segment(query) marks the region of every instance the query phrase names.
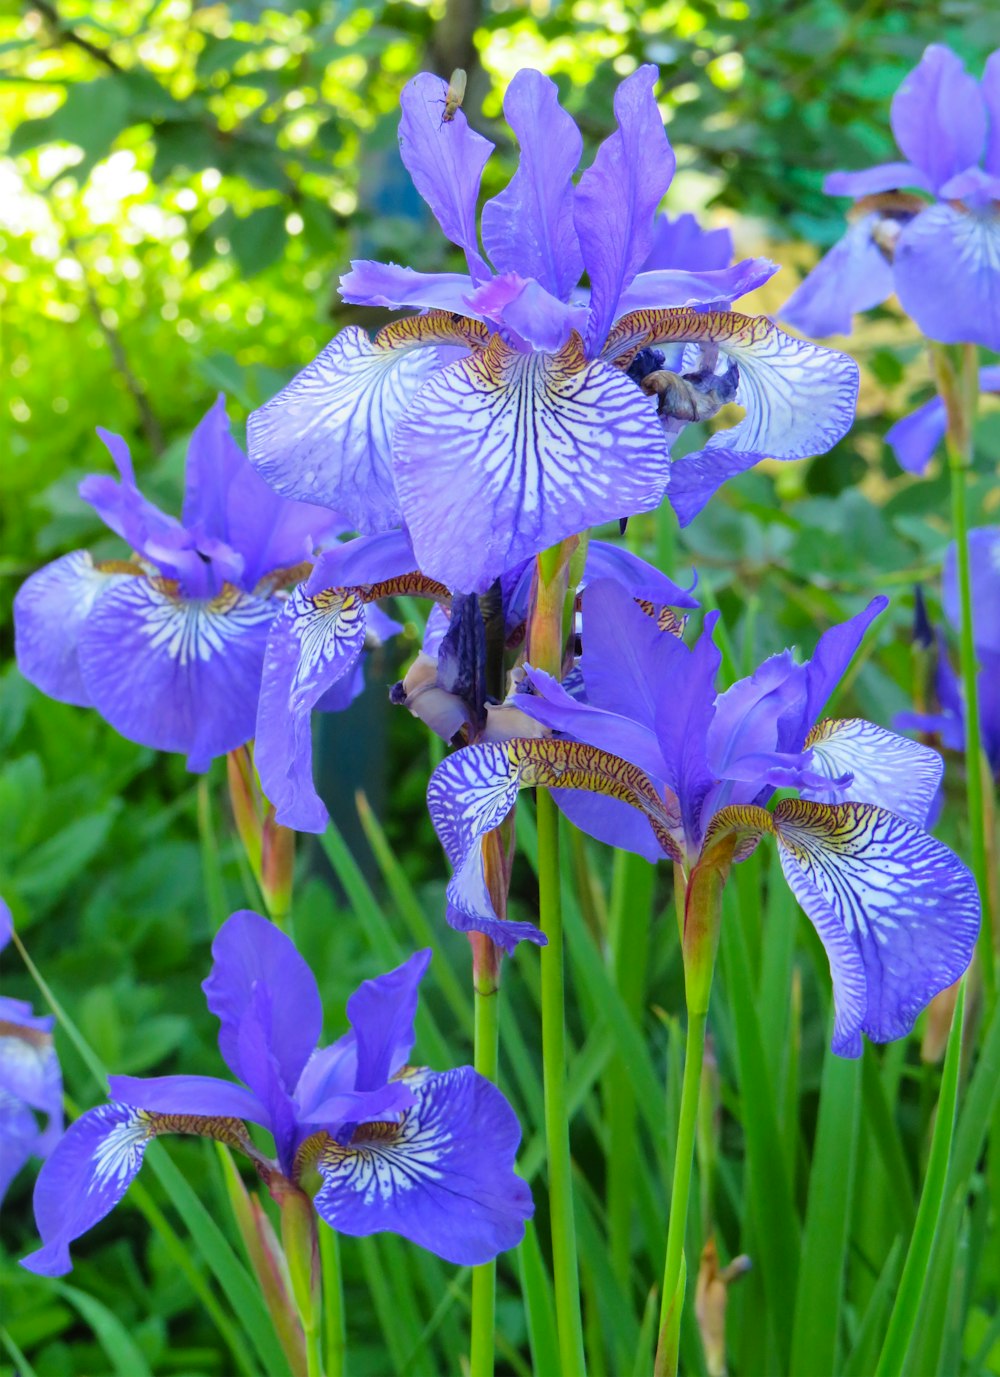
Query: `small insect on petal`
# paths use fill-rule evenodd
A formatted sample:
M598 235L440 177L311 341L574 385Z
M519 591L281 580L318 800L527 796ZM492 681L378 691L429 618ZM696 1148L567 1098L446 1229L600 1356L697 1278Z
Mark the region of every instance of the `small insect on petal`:
M451 74L444 104L444 109L441 119L442 124L452 122L457 112L461 107L464 99L467 83L467 75L465 69L457 68Z

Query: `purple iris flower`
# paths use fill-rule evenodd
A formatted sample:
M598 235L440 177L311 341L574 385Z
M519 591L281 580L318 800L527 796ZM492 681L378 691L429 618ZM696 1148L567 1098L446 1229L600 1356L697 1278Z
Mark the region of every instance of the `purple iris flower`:
M973 636L979 667L977 682L982 746L994 776L1000 780L1000 526L973 529L969 534L970 573L973 615ZM899 714L894 723L901 730L936 734L947 749L965 751L965 704L961 683L952 665L943 633L937 630L932 639L934 658L933 685L934 711ZM953 543L946 554L943 573L943 604L948 621L957 632L961 629L961 606L958 581L956 548Z
M582 691L574 693L539 670L526 670L533 692L518 698L521 709L559 735L544 741L478 745L456 752L434 771L428 793L432 819L455 871L448 890L450 903L485 922L493 920L477 843L509 810L519 788L532 783L558 786L557 801L574 823L600 840L657 859L667 854L689 873L722 835L737 834L736 861L746 857L764 834L774 836L787 882L817 930L830 960L836 1012L833 1047L841 1055L859 1055L862 1030L877 1042L904 1036L932 995L957 979L971 959L979 924L979 900L972 874L925 827L943 769L939 754L863 720L819 721L822 708L886 599L876 597L862 613L824 633L811 660L800 665L785 651L719 695L714 685L721 657L712 639L713 613L692 649L646 614L618 587L601 580L583 595ZM767 809L776 789L794 789L799 795Z
M63 1133L63 1096L61 1070L52 1039L53 1020L52 1016L35 1016L28 1002L0 995L0 1203L13 1179L31 1157L46 1158ZM0 897L0 952L6 947L12 936L12 917L6 903ZM39 1115L45 1116L45 1126L40 1126Z
M835 172L825 180L827 194L857 198L850 228L788 300L781 316L797 328L816 336L850 332L853 314L882 303L893 293L927 338L947 343L969 342L1000 350L1000 48L987 59L981 83L966 72L960 58L944 45L931 45L894 95L891 113L892 132L906 161L887 163L859 172Z
M704 229L693 214L683 213L674 218L666 214L657 215L654 224L650 249L642 268L643 272L662 270L684 270L694 272L706 272L727 269L732 261L734 250L732 236L728 228Z
M853 422L858 370L851 359L787 337L768 320L717 309L767 280L776 268L765 260L747 260L731 267L643 266L657 245L656 208L671 180L675 162L653 94L656 70L644 65L619 86L614 103L618 126L574 185L583 140L551 80L534 70L519 71L505 93L504 112L521 148L519 167L508 185L475 215L482 171L494 145L470 128L463 113L441 123L445 82L424 72L404 89L399 137L402 160L447 237L464 252L468 271L426 274L401 266L358 260L340 282L345 302L423 312L385 326L373 340L357 326L344 330L286 388L249 419L250 460L280 493L336 508L364 534L405 526L421 571L455 591L484 593L495 579L547 546L602 522L653 509L684 478L678 512L685 521L726 478L764 457L796 458L826 451ZM746 408L744 418L672 467L668 456L672 437L688 420L709 420L729 400ZM687 345L679 372L664 366L662 350Z
M214 967L203 985L209 1008L220 1020L219 1049L239 1084L206 1076L179 1075L148 1079L114 1075L109 1081L111 1102L88 1111L69 1128L38 1176L34 1199L36 1219L43 1246L22 1264L42 1275L61 1275L70 1269L69 1245L111 1211L139 1170L149 1141L167 1133L188 1133L213 1138L249 1155L266 1185L278 1192L316 1172L322 1182L314 1199L316 1211L332 1228L353 1236L392 1231L454 1263L474 1266L519 1243L533 1209L530 1190L512 1169L521 1131L512 1110L497 1088L468 1066L442 1073L408 1067L419 986L432 954L421 950L393 972L362 983L346 1003L351 1030L326 1048L316 1047L324 1016L314 975L287 936L254 911L240 911L224 922L213 943ZM275 1159L266 1158L253 1146L244 1123L262 1125L274 1138Z
M307 580L293 591L273 625L267 643L256 731L255 760L265 795L275 807L277 823L300 831L323 832L329 815L312 782L311 712L326 705L357 673L361 652L373 635L395 627L377 605L379 600L401 594L425 596L448 610L445 619L432 618L424 660L409 687L394 690L394 700L415 709L416 701L405 701L416 689L441 689L449 698L419 696L434 729L444 731L450 722L458 732L466 720L475 732L485 728L491 715L498 734L510 734L510 714L491 714L482 691L482 669L468 660L468 644L461 652L455 636L447 637L453 605L463 605L468 614L480 615L475 595L459 595L417 571L415 552L405 532L393 531L349 540L321 554ZM658 606L695 607L694 597L644 561L622 549L596 541L590 544L584 578L609 577L628 585L636 596ZM523 640L533 562L524 561L499 582L500 651ZM441 644L445 646L444 680L438 677ZM479 691L472 695L472 679L478 674Z
M919 475L924 473L935 451L945 437L947 420L944 402L936 395L916 410L895 423L885 435L886 442L893 448L897 460L901 467L910 472ZM1000 366L987 366L979 369L979 388L981 392L1000 392Z
M98 429L121 478L93 474L81 481L80 494L130 547L129 558L96 563L85 549L65 555L33 574L18 592L14 604L17 662L25 677L53 699L79 706L93 706L122 736L158 750L187 753L190 770L204 771L213 759L247 742L253 734L264 651L269 627L282 606L287 586L297 581L320 541L343 527L329 510L279 498L259 477L231 436L222 395L193 432L188 448L182 521L165 514L139 493L128 448L120 436Z

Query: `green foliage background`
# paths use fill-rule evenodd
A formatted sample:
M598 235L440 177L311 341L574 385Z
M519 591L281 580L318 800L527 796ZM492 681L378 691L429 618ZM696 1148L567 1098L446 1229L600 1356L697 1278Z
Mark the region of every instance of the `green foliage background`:
M824 173L892 157L887 103L928 41L950 42L978 71L998 32L990 3L673 1L639 7L617 1L452 3L192 4L189 0L0 5L0 123L8 138L0 172L0 303L4 381L0 423L0 618L8 658L0 683L0 887L34 956L102 1062L120 1072L215 1071L214 1032L199 994L212 932L229 910L256 901L232 837L220 771L199 782L171 759L122 741L93 714L49 702L26 685L9 662L10 601L19 582L42 562L82 544L112 554L114 545L75 494L79 477L108 466L93 429L99 423L129 438L144 488L169 509L178 507L186 436L221 388L237 426L346 323L375 317L338 304L336 281L351 257L385 257L429 270L450 266L449 252L409 185L394 148L399 90L416 70L469 70L468 117L499 144L484 187L491 195L511 172L514 151L500 119L502 87L520 65L553 75L591 150L610 129L613 86L641 61L654 61L679 171L665 205L732 226L739 253L766 251L787 267L746 309L775 310L819 249L840 234L843 205L820 194ZM912 329L891 306L872 315L849 343L865 374L857 427L837 449L817 461L767 466L730 485L681 537L666 513L635 522L631 539L678 572L697 560L703 588L722 605L736 669L792 641L810 648L822 628L884 590L894 603L839 705L887 724L911 700L914 671L907 633L915 579L933 591L946 538L946 482L901 476L881 439L893 418L930 393L928 371ZM424 1054L440 1066L469 1060L469 1026L448 990L465 989L466 945L441 920L444 865L422 807L432 753L418 725L386 708L383 691L418 645L419 613L410 608L406 634L389 647L367 698L322 729L325 793L374 894L344 886L311 843L301 849L297 930L321 977L334 1035L348 990L410 939L399 917L402 893L432 925L438 967ZM30 1171L23 1172L3 1209L6 1359L23 1351L39 1376L140 1371L223 1374L233 1360L146 1222L126 1206L88 1240L72 1283L107 1307L113 1322L98 1323L74 1293L26 1277L11 1262L31 1240ZM792 1218L774 1223L766 1179L747 1202L746 1081L728 976L716 1027L722 1071L719 1250L766 1253L730 1306L731 1370L745 1375L784 1370L788 1355L763 1233L799 1228L805 1213L829 991L810 933L790 905L776 921L795 927L782 989L800 991L801 1022L771 1018L768 1064L777 1126L788 1149ZM389 1242L345 1247L353 1372L457 1372L464 1302L448 1271ZM578 1157L592 1223L583 1226L584 1280L604 1372L650 1345L642 1314L658 1269L665 1208L655 1166L637 1188L647 1226L620 1306L598 1259L603 1162L599 1097L581 1094ZM844 1152L863 1166L852 1202L848 1298L837 1320L838 1363L855 1345L897 1237L888 1156L877 1151L867 1113ZM622 1038L586 951L602 952L611 881L609 854L584 844L573 862L588 869L574 965L579 1086L588 1092ZM665 881L638 1015L654 1085L676 1064L680 971ZM924 1156L938 1070L920 1063L917 1042L870 1060L885 1089L910 1196ZM927 1372L996 1372L997 1263L980 1240L957 1340L931 1336ZM540 1120L533 1060L535 973L529 952L504 977L511 1025L525 1043L509 1088L533 1143ZM978 427L973 521L1000 520L996 475L1000 414L986 404ZM526 1329L511 1260L502 1269L501 1324L508 1371L524 1372ZM213 1213L226 1214L214 1159L196 1143L171 1149ZM380 869L354 812L356 788L372 798L401 870ZM773 977L758 915L749 928L750 990L763 1001ZM97 1098L77 1053L62 1038L68 1092L82 1105ZM516 872L516 902L530 908L533 880L526 860ZM40 1001L8 953L7 989ZM960 804L948 809L941 835L962 847ZM378 1287L380 1269L407 1300L396 1313ZM684 1336L691 1371L706 1370L697 1337ZM960 799L960 762L949 762L949 786Z

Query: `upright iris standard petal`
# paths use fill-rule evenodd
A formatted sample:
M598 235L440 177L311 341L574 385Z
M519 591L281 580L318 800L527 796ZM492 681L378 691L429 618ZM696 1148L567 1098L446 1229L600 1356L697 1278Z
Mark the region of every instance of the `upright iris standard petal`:
M457 1265L480 1265L520 1242L533 1209L529 1188L512 1170L521 1131L512 1110L498 1090L469 1066L441 1074L418 1072L409 1077L417 1101L397 1123L372 1124L358 1130L347 1147L328 1139L316 1162L324 1183L314 1202L319 1213L334 1230L359 1237L389 1229Z
M811 658L805 666L807 693L804 716L795 726L803 734L795 743L796 747L818 719L824 707L851 662L871 624L888 607L888 598L878 594L859 613L845 621L827 629L821 636Z
M625 375L597 360L587 361L576 336L555 355L519 354L495 335L486 349L441 371L426 384L397 428L394 443L398 489L421 570L455 590L482 592L504 571L560 539L621 514L650 510L660 502L668 477L666 440L652 404Z
M95 565L89 553L81 550L63 556L31 575L19 589L14 600L15 650L18 667L26 679L51 698L78 706L92 706L92 701L81 676L79 664L79 638L86 620L98 599L123 580L138 574L101 569Z
M425 949L416 953L406 962L386 974L362 983L347 1002L347 1014L355 1034L357 1062L355 1089L365 1092L382 1086L404 1066L415 1039L414 1026L420 983L430 963L431 950Z
M835 1020L832 1050L841 1055L860 1056L862 1030L876 1043L905 1036L930 998L959 978L971 959L980 922L980 903L973 876L950 850L914 824L882 808L852 803L829 805L788 800L779 804L773 818L782 867L789 885L816 928L827 951L834 983Z
M391 464L392 431L424 383L442 366L434 347L384 348L356 326L340 332L322 353L273 398L249 417L247 434L250 460L270 485L284 496L323 504L337 511L359 531L378 531L399 524L400 513Z
M901 232L896 247L894 263L895 285L901 304L928 338L946 343L974 343L1000 351L1000 212L994 202L977 208L943 202L920 213Z
M658 215L655 220L649 251L642 267L643 272L660 269L677 269L701 272L725 269L733 258L734 250L731 232L725 227L709 230L703 229L693 214L685 212L673 218L666 214Z
M574 191L572 180L582 152L582 138L573 120L560 106L556 84L539 72L526 69L515 74L504 96L504 114L520 145L519 167L505 189L485 204L482 214L483 242L497 273L515 272L536 281L556 297L565 301L580 279L583 262L573 216Z
M944 45L934 44L927 48L919 64L903 81L892 100L891 121L894 138L905 156L928 175L933 191L937 191L947 180L980 160L986 135L986 111L978 81L966 72L960 58Z
M289 938L269 921L253 911L245 910L234 913L217 933L212 945L213 969L203 985L209 1009L220 1019L219 1047L223 1057L234 1073L247 1082L240 1056L239 1033L258 990L268 990L271 997L270 1024L265 1030L270 1050L288 1087L294 1087L322 1031L322 1006L314 975Z
M224 395L219 394L215 403L197 425L191 436L185 469L185 491L181 522L187 529L200 531L205 535L229 541L229 498L230 488L248 461L231 436Z
M433 212L445 236L464 250L471 274L479 281L489 276L489 268L479 252L476 228L476 207L482 171L493 149L492 144L470 128L463 112L459 109L447 124L442 119L448 84L432 74L420 73L407 84L401 95L402 116L399 128L400 155L418 191Z
M616 315L620 296L647 259L652 243L654 213L673 176L675 161L653 93L657 69L648 65L641 67L619 86L613 102L618 129L601 144L592 166L585 171L577 187L574 216L585 265L591 284L591 319L587 341L591 352L599 351Z
M275 604L228 586L214 599L184 599L169 581L131 578L120 581L97 601L80 632L79 663L84 686L94 707L125 737L157 750L187 752L189 770L204 771L213 759L251 740L268 631L275 613Z
M805 745L811 756L811 769L833 780L848 772L853 777L842 793L841 798L880 806L921 827L927 826L943 774L943 761L938 752L861 719L823 721L809 733ZM815 796L807 789L802 789L801 796L807 799Z
M972 603L973 638L978 651L1000 654L1000 526L973 528L968 538ZM946 553L943 570L942 588L944 609L953 627L960 630L962 618L958 579L956 546L952 543Z
M807 276L781 309L780 316L787 323L809 335L821 337L851 333L853 316L883 303L894 291L892 265L871 235L879 217L877 213L870 213L855 221L843 236Z
M366 625L365 604L356 589L322 589L311 595L301 586L293 591L273 626L267 644L256 724L255 761L266 797L274 805L278 823L301 831L322 832L329 815L313 786L311 714L332 687L343 680L357 662L364 648Z
M36 1222L43 1246L21 1261L27 1270L46 1276L60 1276L71 1270L69 1244L106 1216L122 1198L141 1166L145 1150L154 1133L153 1120L144 1111L112 1103L90 1110L71 1126L41 1168L35 1187L34 1204Z

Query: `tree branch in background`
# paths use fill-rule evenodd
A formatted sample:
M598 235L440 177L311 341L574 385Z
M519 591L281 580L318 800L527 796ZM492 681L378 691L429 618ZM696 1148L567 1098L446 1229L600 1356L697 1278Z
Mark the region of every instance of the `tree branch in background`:
M47 0L31 0L25 9L37 11L49 25L57 42L70 44L77 47L114 72L121 74L124 70L107 49L93 43L65 24L54 5Z

